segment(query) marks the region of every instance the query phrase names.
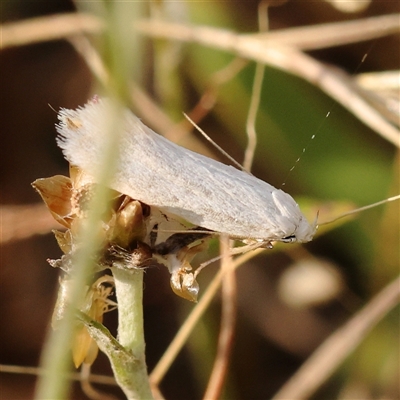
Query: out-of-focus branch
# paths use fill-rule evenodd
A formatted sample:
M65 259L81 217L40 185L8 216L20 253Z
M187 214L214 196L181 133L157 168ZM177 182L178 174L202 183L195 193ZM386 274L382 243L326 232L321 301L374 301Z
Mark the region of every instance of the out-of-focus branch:
M81 13L70 13L68 14L57 14L49 16L33 18L0 25L1 35L1 41L0 45L1 49L11 47L31 44L40 42L60 39L85 33L100 33L104 26L101 20L93 15Z
M338 46L393 34L400 32L399 19L399 14L390 14L381 16L351 21L321 24L312 26L298 27L264 33L232 35L254 40L272 42L278 45L285 45L307 50L325 48L332 46ZM13 22L0 25L1 33L1 48L30 44L39 42L59 39L84 33L89 34L98 34L104 27L102 21L93 15L82 13L65 13ZM164 23L160 21L142 21L137 28L145 34L165 36L163 24L175 27L171 33L178 40L187 41L188 34L182 31L182 25L176 24ZM192 33L193 28L187 27L189 34L198 38L193 37L190 41L198 42L204 35L204 31L212 28L197 28L203 31L200 35ZM233 33L226 31L228 37Z
M330 23L326 23L309 26L290 28L258 34L246 35L252 38L285 46L292 46L304 50L314 50L350 44L377 38L400 32L399 14L390 14L381 16L349 21Z
M193 42L236 54L242 57L280 69L288 73L296 75L317 86L347 109L368 126L396 146L400 148L400 131L389 122L350 85L343 76L303 53L300 49L313 49L345 44L379 37L400 32L399 13L360 20L282 30L265 34L241 34L219 29L200 26L196 27L165 22L158 20L143 20L135 26L141 33L149 36L188 42ZM76 13L44 17L13 23L4 24L0 27L2 32L1 44L2 48L48 40L58 39L84 33L99 33L103 25L100 20L90 15Z
M222 301L221 324L218 340L217 352L213 367L207 387L206 391L203 397L204 400L219 399L226 379L230 357L232 349L235 328L237 308L237 303L236 278L234 269L232 267L232 259L229 253L230 250L228 237L222 237L220 242L222 258L221 269L226 271L222 284Z
M188 42L193 42L239 55L257 62L262 63L300 77L318 87L352 113L364 123L394 145L400 148L400 131L384 118L354 88L353 80L343 72L326 66L294 47L285 46L271 40L263 41L254 35L240 35L229 31L207 27L198 27L175 24L159 21L141 21L138 25L138 29L149 36ZM396 23L396 33L399 29L397 16ZM340 30L340 24L337 24L337 29Z
M4 205L0 207L1 228L0 237L0 243L4 243L27 238L36 234L47 234L53 229L61 227L59 223L55 221L44 204L32 204L30 205Z
M164 377L171 365L182 348L196 325L210 304L217 292L227 271L221 269L213 279L209 285L201 298L181 327L175 337L150 375L150 381L152 385L157 386ZM232 262L231 268L235 269L260 253L265 250L259 248L253 251L243 254ZM230 254L234 254L233 250Z
M37 376L45 374L44 368L37 367L33 367L12 365L8 365L0 364L0 373L24 374ZM117 386L117 384L114 377L112 376L99 375L95 374L90 374L89 378L88 378L91 383L96 383L100 384L105 385ZM82 375L78 372L74 372L72 373L68 373L68 378L75 381L82 381Z
M319 388L322 383L326 381L339 365L355 348L375 325L394 307L399 303L400 297L400 276L389 284L349 321L343 327L339 329L330 336L289 380L273 398L274 400L283 399L299 400L308 398Z

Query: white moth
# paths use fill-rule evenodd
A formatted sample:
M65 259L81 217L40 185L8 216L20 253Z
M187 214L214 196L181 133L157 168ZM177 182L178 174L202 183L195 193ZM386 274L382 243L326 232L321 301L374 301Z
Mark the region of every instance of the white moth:
M290 195L257 178L235 168L183 148L169 141L146 126L130 111L126 109L123 116L119 153L116 171L110 186L120 192L144 203L180 217L195 225L228 235L233 238L252 239L267 243L272 241L293 242L307 242L313 239L317 224L310 225L300 210L298 205ZM93 176L102 162L104 146L104 129L109 107L109 101L96 99L75 110L62 109L58 116L60 122L57 126L58 135L57 142L69 162Z

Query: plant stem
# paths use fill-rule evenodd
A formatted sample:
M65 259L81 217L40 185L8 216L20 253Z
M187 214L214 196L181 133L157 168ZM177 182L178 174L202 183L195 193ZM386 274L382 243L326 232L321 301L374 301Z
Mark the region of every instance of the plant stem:
M125 270L113 268L119 316L118 339L120 345L133 357L119 357L119 352L113 352L108 354L113 370L115 378L129 400L142 400L153 399L150 387L145 358L145 346L143 324L143 310L142 306L143 288L143 270Z

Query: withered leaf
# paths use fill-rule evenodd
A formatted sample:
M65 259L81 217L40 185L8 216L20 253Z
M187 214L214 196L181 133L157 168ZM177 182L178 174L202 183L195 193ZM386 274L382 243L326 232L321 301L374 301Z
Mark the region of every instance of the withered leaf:
M56 221L68 228L70 227L71 219L70 215L71 211L71 198L73 187L70 178L61 175L57 175L49 178L43 178L35 180L32 185L40 195Z

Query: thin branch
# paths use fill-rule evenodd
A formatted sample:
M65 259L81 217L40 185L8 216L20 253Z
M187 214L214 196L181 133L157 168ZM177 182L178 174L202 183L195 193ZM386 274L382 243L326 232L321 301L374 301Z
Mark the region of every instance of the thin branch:
M400 70L394 70L390 71L373 72L358 74L356 78L359 84L366 89L374 91L386 90L396 92L399 94L400 86Z
M205 131L200 128L188 115L184 113L184 117L190 122L203 137L211 144L224 156L232 162L237 168L241 170L245 170L245 168L231 156L221 147L214 141L212 140L210 136L205 133Z
M12 365L8 365L0 364L0 373L24 374L38 376L45 374L45 369L38 367L32 367ZM90 382L104 385L108 385L117 386L114 376L108 376L102 375L92 374L88 377ZM82 375L77 372L66 374L68 379L76 381L82 381Z
M244 169L250 172L253 162L255 152L257 144L257 135L255 126L257 113L258 112L261 96L262 82L263 82L265 67L263 64L257 63L256 68L253 85L251 100L246 125L246 130L248 138L248 142L245 153L243 164Z
M217 292L226 273L226 271L220 270L210 283L205 292L199 301L185 321L174 338L158 363L150 375L151 384L157 386L161 381L167 372L176 357L186 342L189 336L204 313L207 309ZM233 261L232 268L236 268L262 252L265 249L257 249L251 252L244 254Z
M392 309L400 302L400 276L388 285L342 327L335 332L327 339L289 380L273 398L274 400L283 399L299 400L309 398L331 375L335 370L363 339L374 326Z
M224 30L207 27L188 26L158 21L142 21L137 25L140 31L150 36L197 43L210 47L233 53L238 55L270 66L300 77L318 87L352 113L364 123L394 145L400 148L400 131L391 124L384 118L353 88L352 80L346 77L345 72L339 72L315 60L294 47L286 47L277 43L261 41L253 37L249 37ZM395 28L398 30L398 20Z
M110 394L100 391L92 386L90 379L91 373L91 365L89 364L83 363L81 367L81 387L86 396L92 400L118 400L116 397Z
M32 204L30 205L5 205L0 207L1 230L0 237L0 243L4 243L24 239L37 234L47 234L53 229L60 228L60 224L56 222L49 212L48 208L43 204Z
M394 71L387 71L366 73L358 74L355 78L357 83L364 91L364 95L373 106L377 110L389 121L393 124L399 127L400 125L400 70L396 70Z
M246 124L246 130L248 141L244 157L243 166L246 171L251 172L253 162L257 143L256 120L261 98L262 86L265 73L265 66L261 63L256 63L256 68L251 95L251 99ZM258 23L260 32L268 32L269 28L269 16L268 14L270 2L268 0L264 0L259 3L258 10Z
M297 33L290 28L290 34L280 31L273 33L281 35L281 39L269 33L268 41L260 40L260 34L240 35L229 31L206 27L194 27L158 21L142 21L135 26L140 32L150 36L166 38L189 42L196 42L214 48L238 54L238 55L282 70L300 77L315 85L341 104L367 125L396 146L400 147L400 132L383 117L344 81L343 77L300 51L301 41L307 35L311 37L313 45L307 44L308 49L313 48L328 47L333 42L337 45L379 37L399 32L398 13L356 21L336 23L329 26L329 39L324 38L325 43L319 43L319 31L325 26L295 28L302 30ZM73 13L57 16L45 17L9 24L4 24L0 27L2 31L2 48L20 44L27 44L47 40L52 40L84 33L97 33L101 31L102 25L101 21L90 15ZM293 38L293 42L288 39L282 40L283 35ZM311 34L307 33L307 29L311 29ZM354 35L348 33L353 31Z
M227 65L212 74L207 84L205 90L198 101L191 110L187 112L191 120L195 121L197 124L210 112L217 102L219 87L233 79L244 67L248 65L249 61L238 57L236 57ZM181 141L183 137L189 133L191 129L191 125L188 124L186 120L183 120L177 124L169 131L167 131L168 136L164 135L174 142L177 143ZM206 146L201 152L203 154L208 154Z
M104 29L104 25L101 20L93 15L81 13L68 13L34 18L0 25L1 37L1 49L16 46L27 45L40 42L60 39L85 33L99 33Z
M275 31L269 31L268 33L247 35L248 37L285 46L292 46L304 50L315 50L324 48L335 47L382 37L400 32L400 26L399 22L400 14L390 14L386 15L366 18L357 20L329 23L318 24L309 26L298 27Z
M219 70L213 73L210 77L205 90L196 105L187 113L194 122L199 123L210 111L215 105L217 101L218 93L220 87L234 78L244 67L248 65L249 61L238 57L235 57L230 63Z
M135 83L131 83L131 101L138 111L139 115L143 117L155 130L171 141L177 142L182 135L182 131L187 132L187 129L182 128L182 123L175 124L164 111L154 102L150 96ZM109 80L109 74L98 52L84 36L77 36L69 39L70 42L81 56L93 74L105 88ZM207 154L207 147L203 145L201 141L192 135L191 140L194 145L202 154Z
M394 34L400 31L399 22L399 13L367 18L353 21L349 21L303 27L291 28L283 30L269 32L268 34L248 34L243 36L261 41L266 40L279 44L293 46L305 50L317 49L348 44ZM59 39L84 33L91 34L97 34L105 28L101 20L93 15L81 13L65 13L2 24L0 28L2 33L1 42L1 49L9 47ZM139 27L140 30L149 34L150 24L146 21L142 21ZM183 36L180 40L185 40Z
M232 259L230 254L229 241L227 237L222 237L220 242L222 258L221 269L226 272L222 283L222 301L221 324L218 340L217 354L214 363L209 382L205 393L203 397L204 400L211 400L220 398L224 383L226 378L233 342L236 319L237 305L236 298L237 294L236 289L236 275L232 263Z

